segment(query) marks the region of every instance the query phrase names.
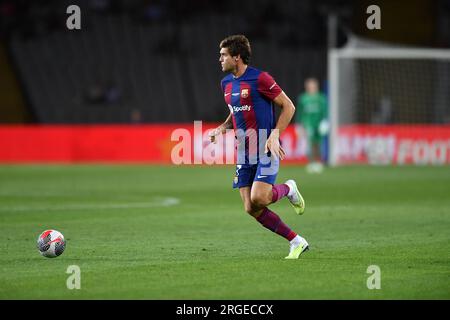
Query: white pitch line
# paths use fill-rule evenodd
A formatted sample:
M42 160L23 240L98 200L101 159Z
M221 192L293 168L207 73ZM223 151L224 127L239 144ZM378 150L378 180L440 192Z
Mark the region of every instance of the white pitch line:
M166 198L159 198L155 199L151 202L123 203L99 204L69 204L61 206L50 206L46 207L32 206L24 206L7 208L3 207L0 207L0 212L12 212L35 211L51 211L74 210L79 210L102 209L117 209L140 208L163 207L173 206L179 204L180 200L178 198L168 197Z

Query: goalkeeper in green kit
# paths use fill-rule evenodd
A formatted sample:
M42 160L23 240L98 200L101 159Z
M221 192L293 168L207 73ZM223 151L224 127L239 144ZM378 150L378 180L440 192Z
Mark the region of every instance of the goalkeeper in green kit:
M300 94L297 100L297 111L295 116L297 137L299 138L302 132L306 133L308 144L307 148L308 162L307 171L313 173L318 173L322 172L323 168L321 153L321 146L323 137L327 135L329 127L327 117L327 100L324 94L319 91L319 85L317 79L313 78L308 78L305 82L305 93Z

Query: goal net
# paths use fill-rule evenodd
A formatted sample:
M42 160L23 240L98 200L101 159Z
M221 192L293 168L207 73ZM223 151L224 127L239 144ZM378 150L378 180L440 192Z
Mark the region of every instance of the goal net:
M328 60L329 85L330 155L330 165L354 163L385 164L450 164L450 50L389 48L345 48L330 50Z

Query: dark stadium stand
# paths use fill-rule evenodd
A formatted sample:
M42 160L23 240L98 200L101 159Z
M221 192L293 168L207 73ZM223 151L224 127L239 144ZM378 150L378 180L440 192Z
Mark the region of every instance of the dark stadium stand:
M322 40L326 38L322 27L304 28L302 24L293 24L300 29L293 29L292 19L302 21L302 11L306 17L312 9L298 1L285 1L275 10L269 1L252 1L238 2L246 8L246 12L255 12L252 16L242 15L202 1L196 2L196 7L188 8L175 1L164 7L167 1L160 1L161 7L142 7L143 1L126 1L127 8L119 10L93 8L89 1L79 1L82 12L82 28L78 31L70 31L65 28L65 20L58 26L36 35L24 36L18 31L11 36L10 47L29 102L38 123L130 123L134 111L139 110L141 122L184 122L196 120L219 121L228 113L221 96L220 81L223 76L218 60L218 43L226 36L233 33L246 33L252 42L253 55L251 64L271 73L291 98L295 100L305 78L313 74L324 80L326 69L326 49ZM310 45L302 41L301 47L295 40L295 34L302 39L312 39ZM67 1L56 4L64 11Z

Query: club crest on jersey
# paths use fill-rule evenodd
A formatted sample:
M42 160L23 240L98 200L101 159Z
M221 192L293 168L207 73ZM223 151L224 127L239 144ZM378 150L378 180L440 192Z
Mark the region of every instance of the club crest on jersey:
M243 98L247 98L249 94L249 89L242 89L241 92L241 97Z

